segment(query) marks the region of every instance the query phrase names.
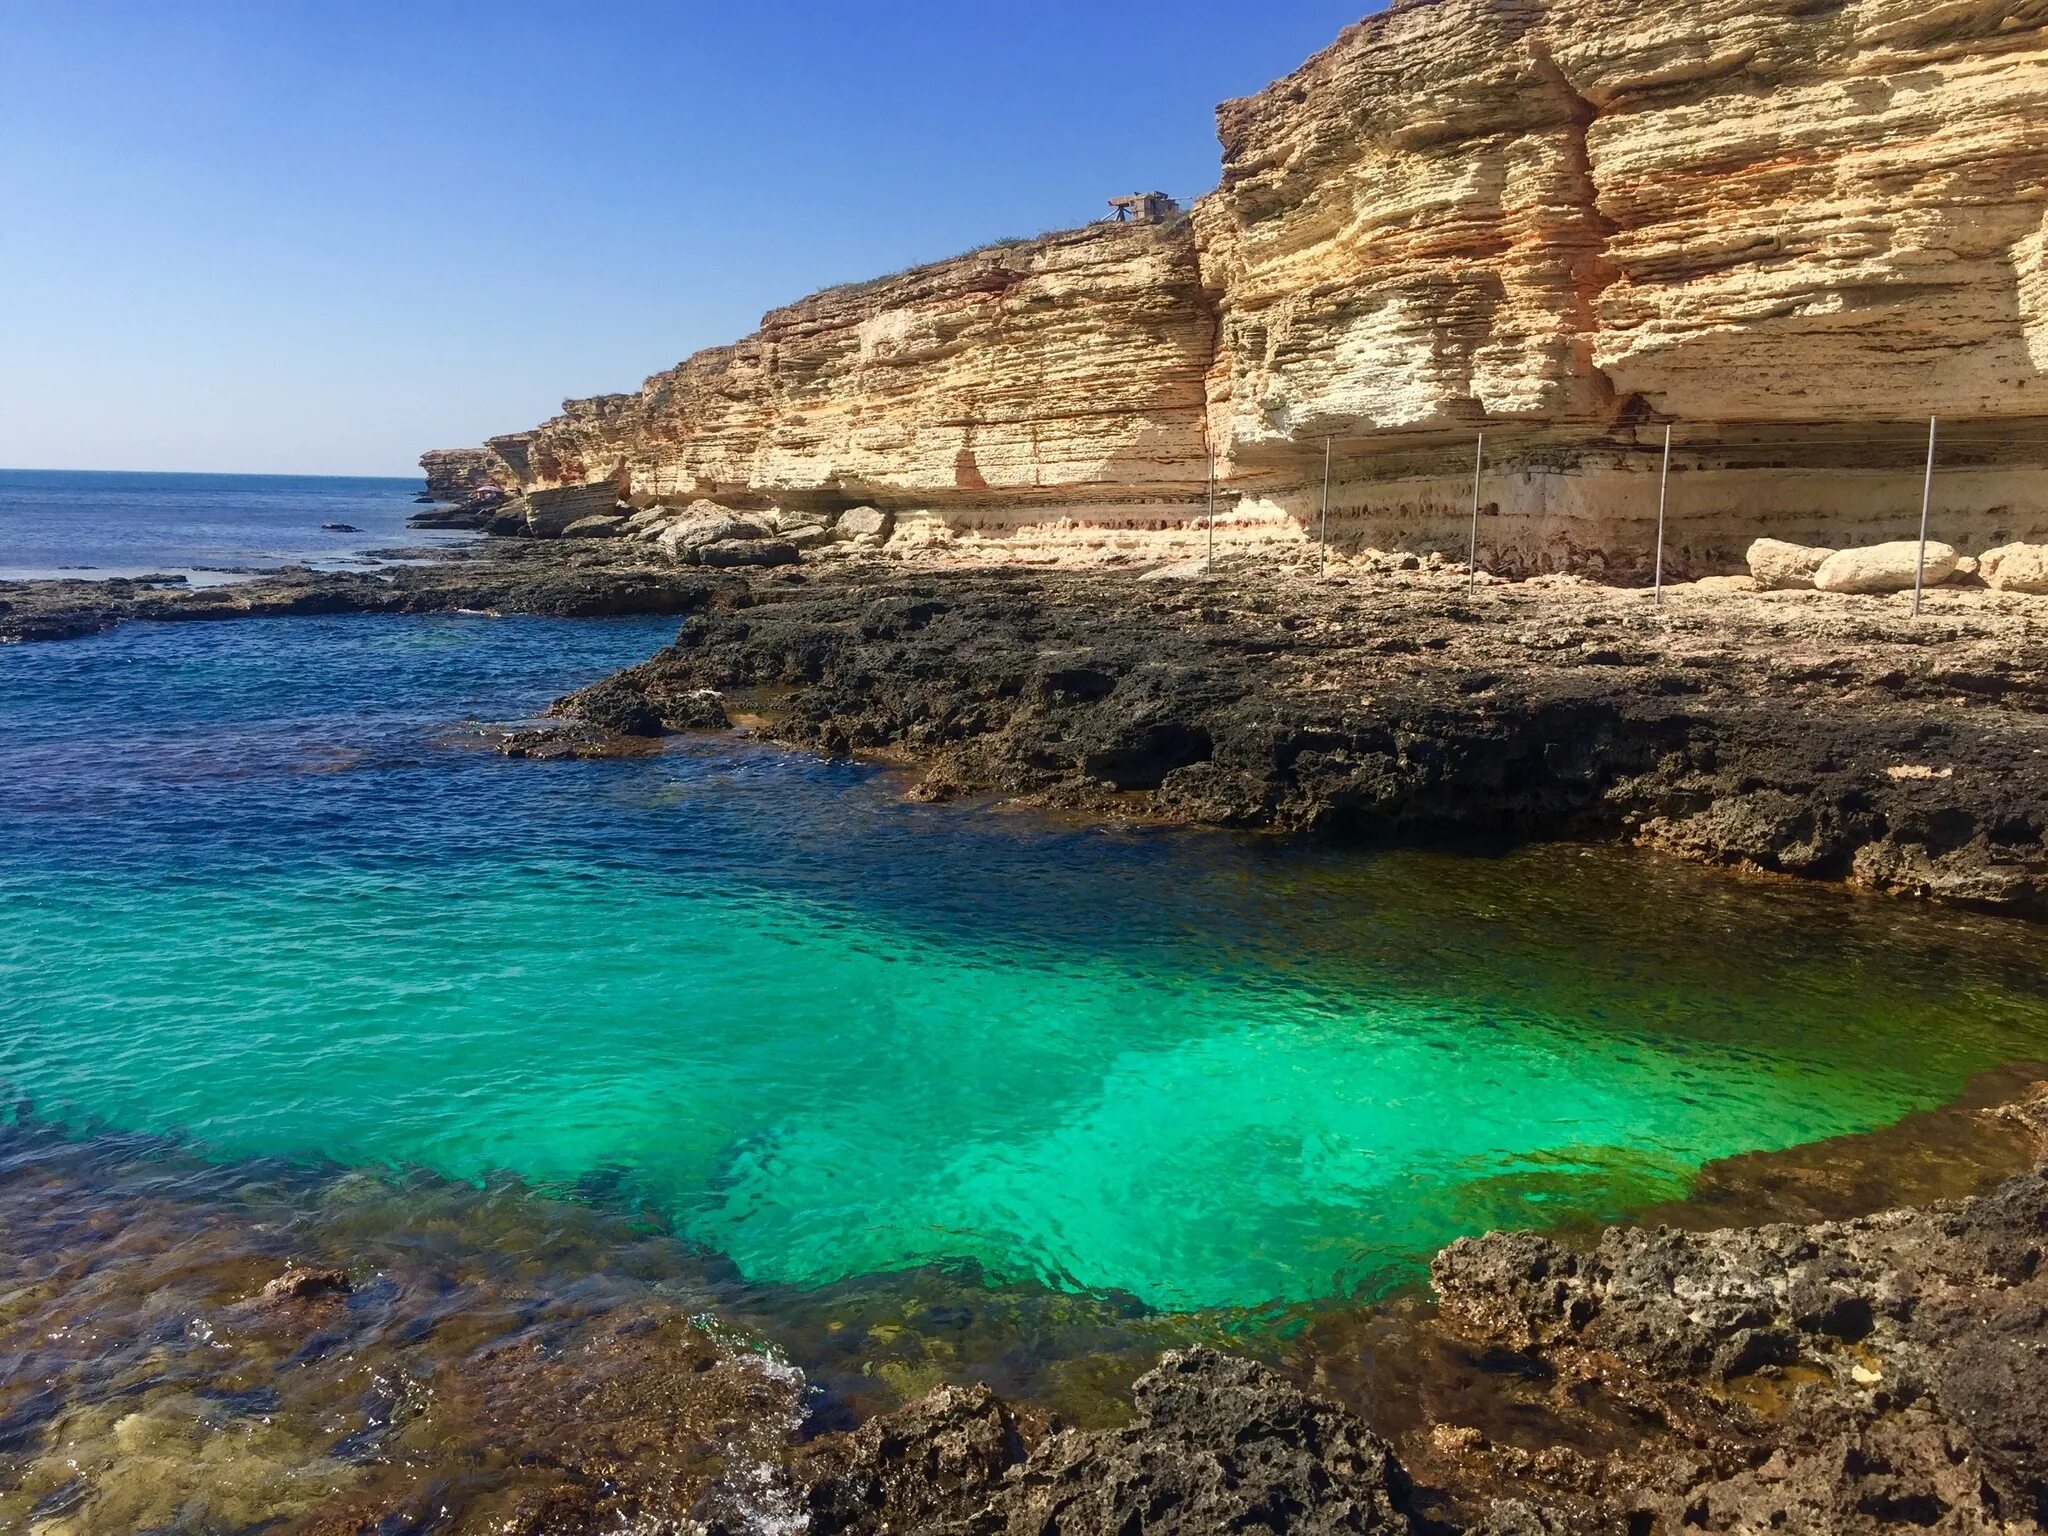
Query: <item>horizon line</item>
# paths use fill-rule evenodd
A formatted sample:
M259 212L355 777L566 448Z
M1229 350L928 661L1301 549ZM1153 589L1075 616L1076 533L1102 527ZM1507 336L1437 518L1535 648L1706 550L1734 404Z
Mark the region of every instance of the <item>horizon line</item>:
M424 485L425 473L417 469L407 474L385 474L360 472L261 470L201 470L102 468L65 466L0 465L0 474L87 474L209 478L316 478L418 480Z

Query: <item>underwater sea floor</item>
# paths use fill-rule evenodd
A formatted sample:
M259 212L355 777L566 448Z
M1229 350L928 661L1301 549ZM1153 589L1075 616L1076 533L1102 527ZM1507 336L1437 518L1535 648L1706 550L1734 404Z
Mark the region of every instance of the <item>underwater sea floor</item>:
M1216 1336L1274 1355L1321 1347L1354 1359L1360 1303L1409 1294L1437 1246L1491 1226L1581 1227L1684 1205L1712 1163L1876 1131L1955 1099L1977 1075L2048 1056L2048 941L2018 924L1719 874L1608 849L1346 850L1209 834L1068 827L997 807L911 805L888 773L718 735L633 761L532 763L491 753L475 726L514 719L666 642L673 621L354 617L136 626L0 657L0 1064L0 1189L10 1261L44 1277L0 1294L0 1328L76 1329L55 1396L33 1350L0 1365L0 1500L69 1496L27 1468L98 1390L200 1391L206 1351L124 1321L110 1297L169 1263L197 1315L306 1250L383 1275L391 1350L475 1349L556 1316L571 1334L631 1306L721 1315L778 1347L816 1383L818 1422L842 1421L947 1380L983 1379L1081 1418L1115 1414L1116 1388L1160 1346ZM305 1410L326 1427L279 1454L280 1477L376 1451L404 1414L343 1384ZM1979 1153L1959 1146L1952 1183L1968 1184Z

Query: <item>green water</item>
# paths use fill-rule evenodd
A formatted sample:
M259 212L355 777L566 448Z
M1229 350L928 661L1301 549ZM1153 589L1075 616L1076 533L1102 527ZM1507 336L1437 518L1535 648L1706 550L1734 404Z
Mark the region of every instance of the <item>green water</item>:
M0 658L0 701L19 725L0 752L0 1084L67 1126L167 1132L218 1158L285 1155L483 1180L508 1173L550 1191L641 1206L757 1283L807 1286L932 1263L1187 1311L1378 1293L1461 1232L1613 1215L1680 1194L1704 1160L1875 1127L1950 1096L1979 1068L2048 1052L2039 942L2029 930L1575 849L1480 855L1339 853L1183 835L1128 836L1049 827L1003 812L908 806L874 773L718 741L629 764L514 764L448 742L443 725L469 711L504 718L652 646L645 627L356 619L177 630L136 627L43 656Z

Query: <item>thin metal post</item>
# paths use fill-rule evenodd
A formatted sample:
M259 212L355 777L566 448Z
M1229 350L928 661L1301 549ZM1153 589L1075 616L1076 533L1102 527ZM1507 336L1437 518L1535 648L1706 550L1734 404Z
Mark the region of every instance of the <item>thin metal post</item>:
M1213 574L1215 520L1214 467L1213 452L1208 457L1207 488L1207 553L1205 574Z
M1671 424L1667 423L1665 430L1658 516L1654 574L1655 602L1661 607L1661 586L1662 564L1668 496L1668 480L1671 454L1672 434Z
M1325 438L1325 459L1321 511L1320 552L1320 564L1319 575L1326 577L1327 573L1329 495L1331 456L1331 439Z
M1938 417L1930 416L1928 452L1925 476L1914 594L1913 615L1917 618L1921 612L1924 583L1924 571L1932 485L1936 452L1936 436Z
M1476 588L1476 556L1481 476L1483 468L1484 436L1483 431L1479 434L1475 460L1475 469L1473 486L1470 545L1468 556L1468 593Z

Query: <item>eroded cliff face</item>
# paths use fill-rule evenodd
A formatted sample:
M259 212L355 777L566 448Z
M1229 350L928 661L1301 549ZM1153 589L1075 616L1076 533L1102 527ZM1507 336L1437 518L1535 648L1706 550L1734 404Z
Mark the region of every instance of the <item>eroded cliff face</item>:
M929 510L985 531L1059 518L1139 527L1198 515L1212 447L1227 500L1249 518L1315 519L1329 452L1333 536L1385 548L1463 548L1478 434L1487 433L1480 554L1498 570L1649 564L1664 424L1675 436L1667 570L1729 566L1757 533L1838 544L1911 533L1928 415L1946 421L1934 512L1942 535L1969 548L2048 531L2048 0L1709 0L1679 8L1635 0L1410 0L1358 25L1285 81L1219 110L1223 182L1181 223L1092 227L823 293L768 316L758 334L649 379L638 394L569 403L557 420L490 445L523 485L613 484L629 499Z
M433 450L421 456L420 464L425 476L427 490L437 502L460 503L488 487L495 486L509 490L517 487L517 478L509 467L494 451L487 449Z
M1179 519L1202 494L1204 386L1216 326L1198 279L1191 228L1185 219L1164 224L1104 225L976 252L874 282L829 290L767 315L758 333L732 346L710 349L646 381L639 393L573 402L539 430L491 442L529 487L608 482L637 504L710 498L728 505L832 509L860 503L936 510L958 525L997 529L1049 511L1095 521Z
M1674 421L1673 555L1678 566L1727 563L1753 533L1792 528L1839 543L1911 530L1929 414L1962 426L1963 465L1938 483L1937 514L1958 538L2039 532L2048 508L2042 465L2044 212L2048 201L2048 5L2035 0L1711 0L1676 8L1636 0L1441 0L1394 6L1262 94L1223 107L1224 183L1196 209L1204 270L1224 319L1211 412L1231 483L1298 513L1319 497L1323 438L1333 439L1335 526L1396 542L1448 543L1469 515L1477 432L1491 433L1481 541L1504 567L1648 560L1663 420Z

